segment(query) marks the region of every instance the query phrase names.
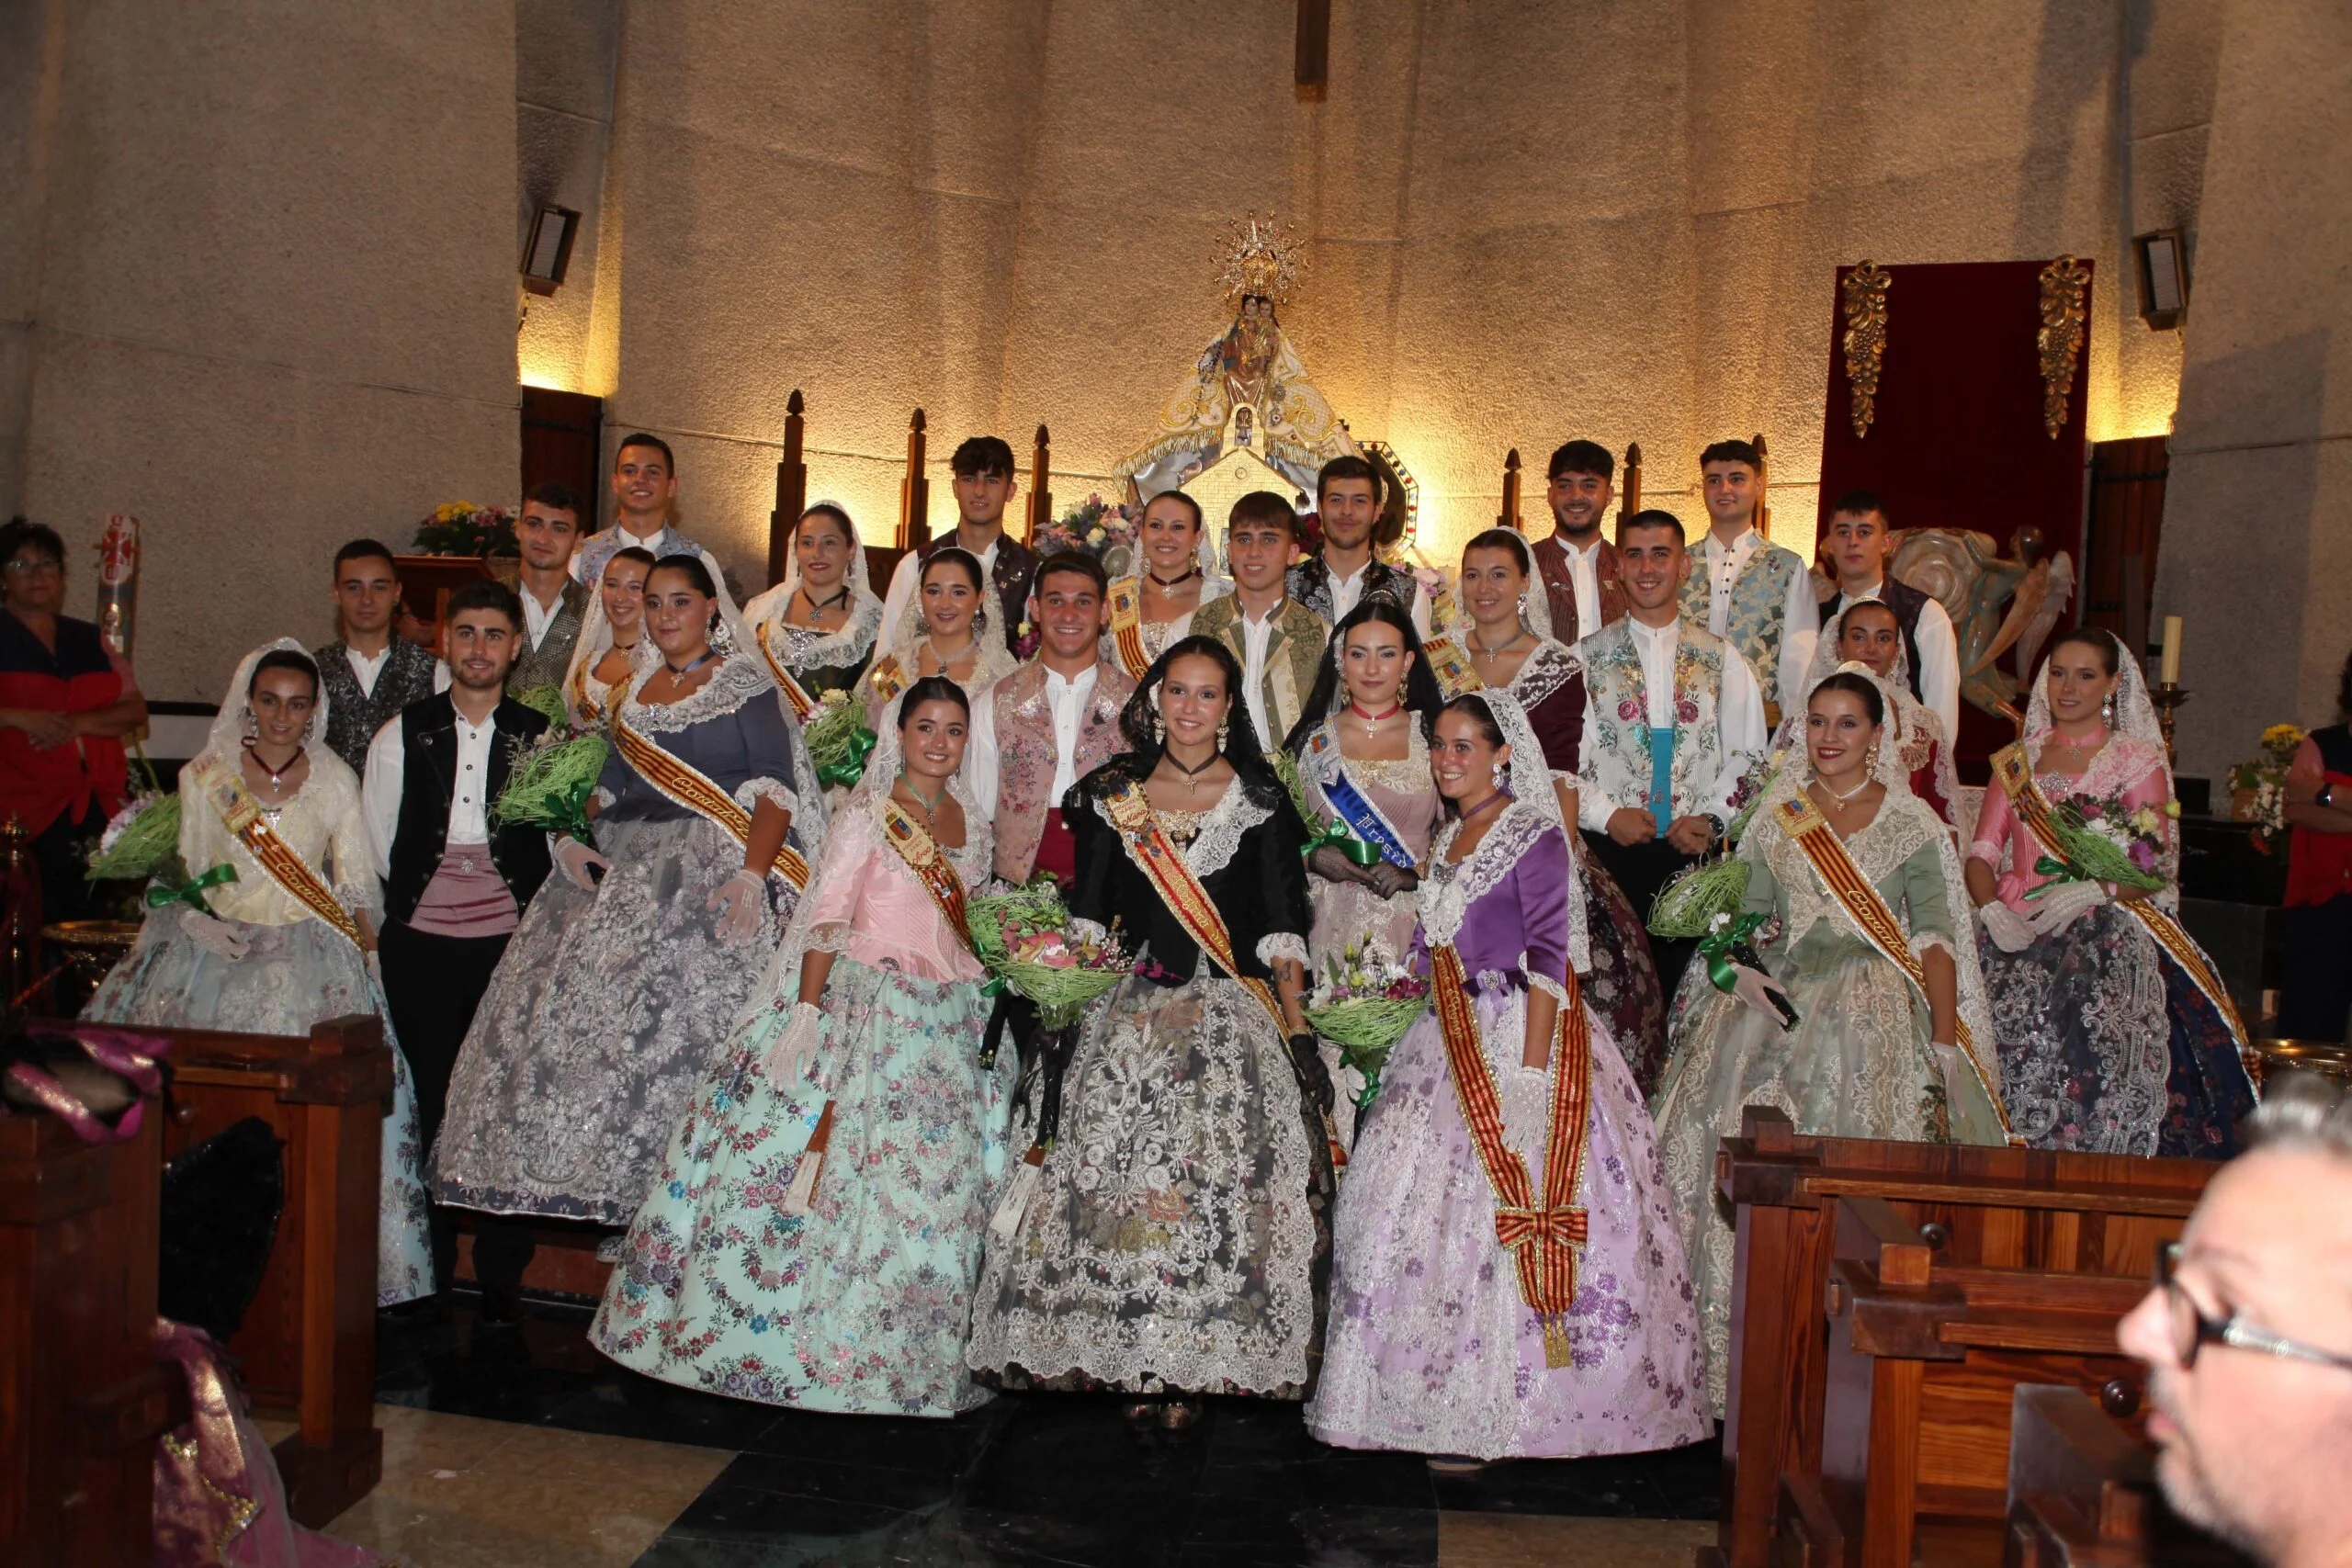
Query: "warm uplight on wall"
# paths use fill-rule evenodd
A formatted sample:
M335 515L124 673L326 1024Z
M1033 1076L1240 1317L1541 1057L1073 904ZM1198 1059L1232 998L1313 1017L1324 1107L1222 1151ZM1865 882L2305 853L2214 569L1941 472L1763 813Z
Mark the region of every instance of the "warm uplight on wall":
M523 255L521 269L523 286L534 294L553 295L565 279L581 215L574 209L544 203L538 207Z

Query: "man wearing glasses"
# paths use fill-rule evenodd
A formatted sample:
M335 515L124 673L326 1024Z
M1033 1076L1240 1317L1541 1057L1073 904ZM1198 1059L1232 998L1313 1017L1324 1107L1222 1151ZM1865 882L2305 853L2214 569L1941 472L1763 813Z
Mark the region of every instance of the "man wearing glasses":
M2178 1244L2158 1257L2156 1285L2118 1328L2120 1346L2151 1369L2149 1436L2162 1450L2156 1473L2176 1511L2277 1568L2352 1564L2352 1106L2338 1090L2302 1080L2278 1086L2256 1115L2254 1146L2212 1179Z

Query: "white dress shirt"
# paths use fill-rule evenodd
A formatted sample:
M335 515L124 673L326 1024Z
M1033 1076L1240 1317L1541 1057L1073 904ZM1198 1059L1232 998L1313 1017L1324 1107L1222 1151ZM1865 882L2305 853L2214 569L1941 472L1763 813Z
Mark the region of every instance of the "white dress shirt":
M1745 658L1727 645L1716 711L1723 762L1716 779L1700 790L1700 809L1725 825L1738 813L1735 801L1739 784L1770 742L1760 687ZM1674 707L1674 665L1679 639L1679 621L1655 629L1630 616L1626 623L1642 662L1648 725L1653 729L1677 727ZM1639 808L1640 802L1613 802L1596 788L1578 791L1579 826L1594 832L1606 832L1610 817L1623 805ZM1584 734L1595 734L1597 691L1589 683Z
M362 654L346 644L345 649L345 657L364 695L372 698L374 685L388 662L392 644L388 640L384 648L372 657Z
M1783 607L1783 626L1779 661L1779 686L1786 700L1792 702L1802 688L1814 654L1819 631L1819 609L1811 575L1802 568L1793 574ZM1699 567L1709 574L1710 592L1708 629L1718 637L1725 637L1731 599L1736 581L1754 554L1767 543L1751 525L1725 550L1711 532L1699 547Z
M1922 608L1912 634L1918 651L1920 702L1940 718L1948 744L1956 739L1960 717L1960 674L1955 630L1943 606L1931 596ZM1860 599L1881 599L1883 580L1864 590L1841 592L1846 602Z
M1351 577L1343 578L1327 567L1332 599L1331 625L1335 627L1361 602L1372 559L1368 555L1365 563ZM1424 591L1416 591L1409 615L1417 636L1425 642L1430 637L1430 595ZM1409 575L1409 568L1399 568Z
M1243 696L1254 729L1267 750L1281 745L1282 737L1270 737L1269 717L1265 710L1264 683L1272 631L1286 599L1278 598L1261 619L1253 619L1244 608L1238 616L1244 640L1243 672Z
M1051 714L1057 761L1048 798L1050 806L1057 806L1077 781L1075 753L1081 726L1097 683L1100 665L1091 664L1073 678L1047 668L1043 690ZM1001 763L993 713L998 682L992 682L973 702L962 774L982 815L993 824L997 813Z
M362 789L362 801L370 851L377 876L390 878L390 852L397 833L404 780L404 739L401 718L395 716L379 728L368 750ZM488 843L487 791L492 741L496 734L494 720L476 728L460 712L455 716L458 747L456 781L446 840L447 845Z
M1605 541L1597 536L1589 548L1578 549L1562 537L1560 541L1570 572L1572 591L1577 612L1577 629L1581 635L1600 629L1602 621L1598 575L1598 556ZM1540 590L1540 581L1532 587Z
M896 631L919 582L921 564L915 552L910 550L901 557L894 570L885 600L884 615L873 655L876 661L893 650ZM978 557L983 584L980 606L989 620L986 635L1004 639L1005 631L995 624L1003 611L993 589L993 571L1001 534Z
M552 623L562 608L563 599L560 589L551 604L543 606L534 592L526 586L518 584L517 592L525 615L526 633L531 649L536 652L543 642Z

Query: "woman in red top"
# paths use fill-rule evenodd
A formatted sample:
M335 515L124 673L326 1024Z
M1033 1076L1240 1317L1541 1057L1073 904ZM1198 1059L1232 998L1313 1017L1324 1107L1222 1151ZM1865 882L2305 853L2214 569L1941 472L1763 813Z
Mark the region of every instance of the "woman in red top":
M0 821L12 815L29 835L41 878L44 921L84 917L91 908L85 874L90 843L124 800L127 769L121 737L146 725L147 710L126 661L107 648L95 624L61 615L65 589L64 547L54 530L17 517L0 528Z
M2323 1041L2345 1041L2352 1005L2352 727L2341 723L2312 731L2291 763L2286 784L2286 818L2291 826L2284 934L2287 951L2277 1029L2282 1037ZM2348 657L2339 682L2338 718L2352 717L2352 659Z

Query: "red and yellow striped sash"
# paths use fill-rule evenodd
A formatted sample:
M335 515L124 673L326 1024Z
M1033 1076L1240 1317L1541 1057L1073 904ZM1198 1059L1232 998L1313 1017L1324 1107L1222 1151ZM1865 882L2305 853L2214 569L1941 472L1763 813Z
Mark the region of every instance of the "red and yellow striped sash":
M615 711L612 729L614 745L633 768L668 799L714 822L740 843L748 843L752 817L719 785L628 727L621 711ZM775 870L797 889L805 891L809 878L809 866L800 853L787 843L780 846L773 863Z
M1823 884L1880 954L1896 966L1925 998L1925 967L1890 908L1857 866L1814 802L1801 792L1781 806L1781 824L1789 838L1806 856ZM1964 1019L1955 1018L1956 1043L1989 1098L2005 1135L2013 1143L2022 1143L2010 1129L2002 1098L1979 1056L1979 1046Z
M1228 931L1208 894L1160 828L1140 785L1130 782L1105 800L1108 812L1128 854L1198 946L1258 1001L1271 1019L1278 1037L1286 1038L1291 1032L1272 987L1265 980L1243 976L1238 970Z
M236 774L237 762L216 758L201 773L211 804L225 827L278 886L303 905L312 914L357 946L362 942L357 923L320 877L270 826L261 806Z
M1150 660L1143 640L1140 606L1141 585L1139 579L1121 579L1111 585L1108 594L1113 644L1124 669L1131 678L1140 680L1149 669Z
M882 803L881 820L885 837L928 892L958 939L970 950L971 944L965 890L961 879L928 832L896 800L886 797Z
M773 677L799 720L805 724L819 705L818 701L801 685L786 665L775 652L771 645L771 621L763 618L753 631L753 639Z
M1463 964L1453 945L1431 949L1433 998L1460 1111L1496 1197L1496 1230L1498 1242L1514 1258L1522 1298L1542 1325L1547 1367L1570 1365L1567 1317L1575 1298L1577 1250L1588 1238L1589 1212L1576 1205L1589 1122L1591 1037L1577 976L1570 969L1555 1022L1551 1100L1541 1194L1535 1190L1522 1156L1506 1142L1499 1092L1484 1055Z
M2248 1074L2259 1082L2259 1057L2251 1047L2251 1037L2224 985L2212 971L2199 947L2175 919L2148 898L2115 900L2119 907L2132 914L2207 998L2232 1031ZM2060 860L2066 859L2051 805L2039 787L2022 741L2005 748L1992 758L1992 772L2016 811L2048 856Z

